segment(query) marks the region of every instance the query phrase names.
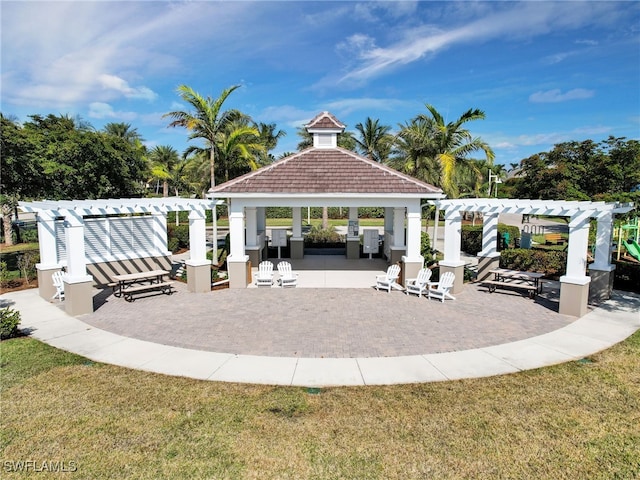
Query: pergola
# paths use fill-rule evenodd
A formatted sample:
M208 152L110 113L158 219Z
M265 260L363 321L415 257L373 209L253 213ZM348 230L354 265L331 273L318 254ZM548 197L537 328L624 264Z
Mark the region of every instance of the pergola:
M265 207L291 207L293 216L292 235L288 242L293 260L304 257L304 242L302 234L302 208L311 206L332 207L349 207L349 221L357 225L359 207L384 207L385 244L388 249L390 263L403 262L403 275L407 278L414 277L425 261L420 253L421 225L421 202L426 199L436 200L444 197L440 189L337 146L337 135L346 128L330 112L322 112L304 127L313 135L313 146L260 169L210 189L209 198L229 199L230 252L227 263L231 288L245 288L249 282L248 264L257 265L264 258L266 223ZM359 258L360 239L358 229L349 231L346 240L346 260Z
M210 200L171 198L144 198L19 202L21 211L36 213L40 250L40 263L36 265L38 277L40 295L47 300L53 295L52 274L64 267L65 299L65 309L71 316L93 312L93 297L91 289L94 283L109 284L111 275L158 268L169 269L171 252L167 248L167 226L166 213L171 212L189 211L190 259L186 261L188 285L189 290L195 292L209 292L211 280L210 271L211 262L206 258L206 210L214 209L216 202Z
M483 216L483 230L482 249L479 253L478 279L483 280L489 275L489 271L498 266L500 254L497 250L498 228L499 214L504 213L569 217L569 236L566 274L561 277L560 313L580 317L586 313L589 300L600 301L609 297L613 281L612 271L616 268L611 263L613 224L614 215L628 212L633 208L633 204L610 203L581 201L555 201L478 198L476 199L442 200L431 202L439 209L443 209L445 221L444 234L444 260L439 263L442 271L453 271L456 276L454 292L462 290L464 262L460 257L461 239L462 212L480 212ZM591 218L597 221L595 260L589 267L587 276L587 259L589 231Z

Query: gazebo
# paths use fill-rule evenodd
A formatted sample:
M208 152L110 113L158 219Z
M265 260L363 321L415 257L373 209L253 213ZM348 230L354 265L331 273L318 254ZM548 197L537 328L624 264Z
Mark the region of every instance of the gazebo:
M609 298L613 282L613 271L616 267L611 264L613 221L614 215L628 212L633 208L633 204L610 203L582 201L556 201L477 198L442 200L433 202L438 209L443 209L445 221L444 234L444 260L439 263L442 271L453 271L456 278L453 293L462 289L464 262L460 257L462 216L462 212L480 212L483 216L483 227L482 250L478 255L478 280L486 279L491 269L498 267L500 254L497 250L498 228L499 214L505 213L569 217L569 236L566 274L560 278L561 287L559 313L580 317L586 313L589 301L596 303ZM597 221L595 260L589 267L587 276L587 259L589 231L591 218Z
M266 207L291 207L293 216L292 235L289 241L292 260L304 257L304 243L302 233L302 208L311 206L348 207L350 224L356 227L349 230L346 240L346 259L359 259L358 207L384 207L385 244L388 249L390 263L403 262L403 276L410 279L423 266L424 260L420 253L422 200L436 200L444 197L441 189L418 180L348 150L338 147L336 138L346 127L328 112L322 112L304 126L313 137L313 146L260 169L212 188L208 194L208 198L229 199L230 252L227 263L231 288L246 288L249 282L248 264L257 265L265 256Z

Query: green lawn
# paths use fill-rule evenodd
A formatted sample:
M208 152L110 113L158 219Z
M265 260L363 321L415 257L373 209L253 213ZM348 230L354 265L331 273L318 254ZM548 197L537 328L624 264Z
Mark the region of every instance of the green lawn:
M32 478L135 479L252 479L424 479L470 478L477 479L633 479L640 473L640 333L585 362L576 362L507 376L450 382L384 387L328 388L316 392L302 388L240 385L189 380L94 363L25 337L0 343L2 385L0 438L3 478L26 478L25 474L9 473L6 466L22 460L73 462L78 471Z

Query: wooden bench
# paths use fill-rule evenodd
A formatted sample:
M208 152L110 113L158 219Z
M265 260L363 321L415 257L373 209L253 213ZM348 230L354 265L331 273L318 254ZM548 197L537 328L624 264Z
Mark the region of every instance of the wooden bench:
M564 244L566 241L562 236L560 233L551 233L549 234L545 234L544 238L545 240L545 244L549 245L554 244Z
M173 282L160 282L162 283L157 283L142 285L132 286L122 290L122 294L125 300L129 302L134 302L133 294L138 293L156 291L160 291L165 294L171 295L173 292L172 288Z

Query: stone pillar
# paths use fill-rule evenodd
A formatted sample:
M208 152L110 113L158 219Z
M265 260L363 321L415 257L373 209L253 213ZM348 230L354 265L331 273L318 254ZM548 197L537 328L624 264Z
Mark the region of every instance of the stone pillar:
M360 259L360 245L359 230L358 234L352 235L347 234L346 241L346 259ZM357 207L349 207L349 221L358 221L358 211Z
M589 221L589 213L582 212L572 217L569 224L569 239L566 274L559 279L561 283L559 313L579 317L583 316L587 311L590 278L586 275Z
M478 272L477 281L484 280L491 275L489 271L499 267L500 254L497 250L499 213L484 213L483 219L482 249L478 254Z
M40 256L40 263L36 264L39 294L44 300L49 300L55 295L56 290L53 284L52 277L53 273L60 270L61 266L58 262L57 253L55 226L55 218L48 212L41 212L37 214L37 222Z
M463 289L464 281L464 261L461 260L460 252L461 244L461 232L462 218L459 211L455 209L447 209L445 213L444 240L444 260L439 262L440 270L440 275L447 271L453 272L455 276L454 285L451 292L453 294L459 293Z
M204 210L192 210L189 215L189 230L190 252L190 259L185 262L187 269L187 286L189 291L195 293L205 293L211 291L211 263L206 257L206 216Z
M83 217L73 210L64 212L65 220L65 233L67 257L67 271L63 278L65 297L65 310L69 315L76 316L93 312L93 278L87 274L84 235L84 221Z
M230 254L227 258L227 265L229 277L229 284L230 288L246 288L250 281L250 273L248 270L249 260L249 256L245 255L244 234L244 212L241 205L237 205L232 202L230 206L229 222L230 240L231 241Z
M611 247L613 239L613 213L609 211L600 215L597 220L597 231L596 238L595 261L589 266L589 274L591 278L589 296L589 303L597 305L609 299L613 288L615 265L610 263L611 257Z
M290 240L290 259L304 259L304 241L302 235L302 207L293 207L292 210L293 223L292 230L292 236Z

